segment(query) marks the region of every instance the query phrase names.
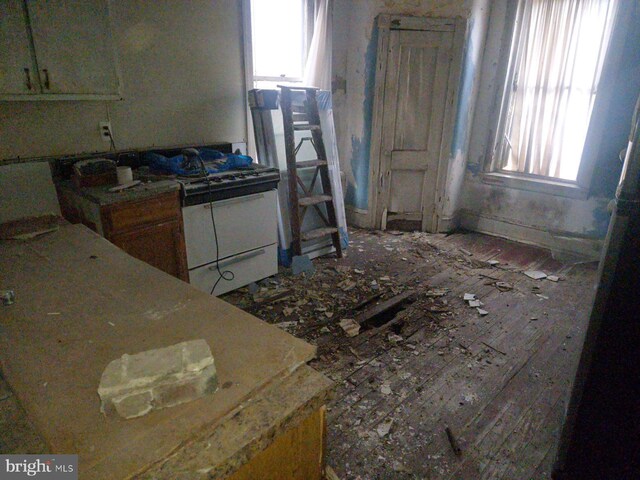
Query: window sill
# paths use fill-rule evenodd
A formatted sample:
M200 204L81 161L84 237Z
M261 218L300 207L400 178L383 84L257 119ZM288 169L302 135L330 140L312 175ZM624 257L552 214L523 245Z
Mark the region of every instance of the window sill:
M574 182L558 180L543 177L531 176L522 174L499 172L487 172L482 175L482 182L486 184L547 194L557 196L579 199L586 199L588 195L587 190Z

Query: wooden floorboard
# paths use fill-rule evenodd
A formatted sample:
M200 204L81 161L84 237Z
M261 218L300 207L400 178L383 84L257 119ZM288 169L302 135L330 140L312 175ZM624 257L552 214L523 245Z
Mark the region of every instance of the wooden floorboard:
M338 382L337 396L328 409L328 462L343 479L500 479L548 478L557 445L566 400L577 363L590 307L596 273L595 265L561 263L546 250L476 233L444 235L385 233L354 230L350 236L352 243L346 258L338 260L329 257L313 260L318 272L310 279L281 280L304 296L304 291L336 283L334 268L342 265L346 277L359 279L347 269L358 269L366 277L363 286L376 279L382 287L416 290L416 302L407 306L396 329L364 331L352 339L326 321L321 324L330 330L314 336L309 325L302 336L319 345L319 358L312 364ZM474 293L489 313L484 317L462 300L463 293ZM432 311L426 293L434 289L447 289L446 295L438 300L442 312ZM562 281L532 280L522 272L530 269L560 276ZM463 452L456 456L444 430L449 425ZM270 321L279 322L278 312L259 310L253 312ZM495 286L497 281L511 284L511 289L503 292ZM347 306L336 320L351 315ZM489 259L501 262L496 267L487 263ZM390 284L379 281L388 276Z

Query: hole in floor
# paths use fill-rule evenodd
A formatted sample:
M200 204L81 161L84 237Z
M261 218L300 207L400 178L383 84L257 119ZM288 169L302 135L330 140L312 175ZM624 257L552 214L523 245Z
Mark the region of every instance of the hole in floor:
M362 330L366 330L378 328L383 326L394 320L398 314L406 309L414 300L409 298L404 301L393 306L369 318L362 323ZM391 326L393 333L399 333L397 330L401 329L404 322L399 322Z

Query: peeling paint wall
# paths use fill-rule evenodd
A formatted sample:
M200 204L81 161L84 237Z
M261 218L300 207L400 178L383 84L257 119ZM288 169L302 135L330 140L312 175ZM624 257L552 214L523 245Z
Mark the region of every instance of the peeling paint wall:
M381 13L447 17L463 16L469 19L455 128L448 168L440 228L447 230L457 225L540 245L562 251L596 255L606 232L609 218L608 203L613 198L621 167L617 153L624 146L636 97L640 89L640 7L637 2L622 2L630 30L620 29L613 33L612 45L621 50L625 59L617 70L604 72L599 96L593 113L598 120L590 131L585 152L596 157L592 185L586 198L571 198L482 183L485 157L489 148L499 80L503 72L498 71L509 0L473 1L398 0L394 1L336 0L334 33L334 104L339 148L347 182L346 204L364 220L368 208L371 126L377 41L374 18Z
M609 219L608 207L609 199L597 197L581 200L529 191L486 184L480 181L470 181L468 177L463 187L461 221L463 227L470 230L483 232L549 248L556 253L571 253L597 259L601 246L601 240L606 233Z
M371 120L373 105L377 42L377 32L375 26L375 18L382 13L422 16L441 17L470 16L474 0L446 1L442 0L337 0L334 7L334 46L333 55L334 111L341 161L347 182L346 203L353 208L364 211L368 210L371 130Z
M621 2L623 17L629 28L618 28L613 34L611 48L620 50L624 60L615 68L606 64L594 110L594 117L585 148L585 155L594 155L595 167L591 186L587 198L578 199L487 184L482 181L485 157L490 146L493 113L498 95L496 85L502 72L497 71L505 22L507 0L494 0L492 9L483 62L477 106L475 113L460 207L461 223L463 227L540 245L556 250L584 254L596 257L607 230L609 219L608 203L614 196L621 168L617 153L626 145L634 104L640 89L640 14L639 2Z
M479 87L480 69L482 62L489 17L491 8L489 0L475 0L472 5L467 30L459 89L457 110L450 155L445 189L438 226L438 231L449 231L455 229L458 224L457 212L464 181L472 124Z

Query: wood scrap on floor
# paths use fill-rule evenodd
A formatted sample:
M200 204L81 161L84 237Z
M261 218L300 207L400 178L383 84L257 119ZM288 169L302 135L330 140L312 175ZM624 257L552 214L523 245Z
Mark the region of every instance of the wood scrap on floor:
M352 337L357 335L360 331L361 325L353 319L345 318L340 321L340 325L347 335L347 336Z
M447 426L445 429L446 434L450 445L453 451L456 456L461 456L462 454L462 450L458 444L458 443L450 427Z
M341 480L339 476L338 476L330 465L326 465L325 468L325 476L326 480Z
M411 301L411 297L416 293L412 290L410 290L394 296L378 304L371 306L357 315L354 320L360 325L369 324L377 326L375 320L382 315L392 310L395 311L404 304Z
M529 277L535 280L543 279L547 277L547 276L544 272L533 270L529 270L529 271L522 272Z

